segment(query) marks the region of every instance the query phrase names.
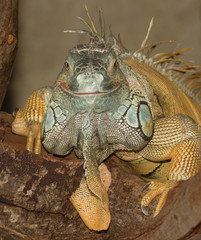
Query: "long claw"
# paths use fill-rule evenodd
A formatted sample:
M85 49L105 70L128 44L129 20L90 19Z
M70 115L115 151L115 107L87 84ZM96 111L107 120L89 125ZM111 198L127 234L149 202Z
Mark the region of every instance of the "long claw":
M175 182L173 181L169 181L164 183L158 182L149 182L142 188L145 189L148 185L150 190L146 195L145 195L141 201L141 208L142 212L146 215L150 215L148 213L148 207L151 202L156 196L161 195L157 204L153 217L157 216L163 207L166 201L166 200L169 190L175 186Z
M150 186L151 182L147 182L144 186L143 185L142 192L148 187Z
M141 210L144 215L149 216L150 215L148 211L148 206L142 205L141 203Z

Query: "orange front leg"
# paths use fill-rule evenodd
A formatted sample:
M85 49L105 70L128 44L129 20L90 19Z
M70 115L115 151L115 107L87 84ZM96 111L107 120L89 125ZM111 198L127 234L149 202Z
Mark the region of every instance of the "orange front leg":
M15 133L19 135L27 136L27 142L26 149L31 152L35 151L33 152L36 154L40 154L41 152L41 142L42 128L42 124L47 107L50 99L52 95L52 91L51 88L42 88L42 89L34 91L31 95L27 100L23 109L24 110L18 110L16 114L15 118L12 124L12 131ZM34 143L35 141L35 145L34 147Z
M171 159L169 167L167 170L167 181L160 182L163 176L156 180L157 182L152 182L149 187L150 191L142 198L141 205L142 211L146 214L148 213L146 209L149 205L153 198L160 194L161 194L158 204L155 211L154 216L156 216L160 211L165 203L169 190L174 187L177 183L179 181L187 180L198 172L201 166L201 127L195 123L192 119L187 116L178 114L172 117L162 119L155 121L155 131L154 135L152 139L145 148L141 152L142 156L145 158L155 162L159 162L165 161Z

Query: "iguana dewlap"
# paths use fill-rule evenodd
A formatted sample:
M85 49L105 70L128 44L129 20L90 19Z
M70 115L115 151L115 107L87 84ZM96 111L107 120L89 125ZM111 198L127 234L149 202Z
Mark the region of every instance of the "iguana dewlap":
M72 195L70 199L88 228L99 231L108 229L111 218L109 210L107 190L101 179L98 166L110 155L115 152L121 158L130 162L141 176L152 183L148 186L150 190L143 198L141 204L143 213L147 214L146 208L154 197L161 194L154 216L158 214L163 206L169 190L179 181L188 179L197 173L201 164L201 108L199 104L200 90L196 85L196 81L199 76L195 71L196 66L189 65L182 67L170 66L169 62L180 62L179 55L181 51L168 54L158 54L151 58L146 57L146 49L152 49L154 45L147 46L146 44L134 54L125 52L121 42L113 37L114 42L109 44L105 39L103 29L101 24L101 35L98 34L90 17L91 24L90 31L76 31L88 33L91 37L89 43L76 46L69 51L63 67L53 87L46 87L33 92L25 104L24 109L17 112L12 128L14 133L27 136L27 150L40 154L41 148L41 142L48 152L63 156L74 150L78 158L84 158L83 175L80 186ZM193 73L185 77L185 73L192 69Z

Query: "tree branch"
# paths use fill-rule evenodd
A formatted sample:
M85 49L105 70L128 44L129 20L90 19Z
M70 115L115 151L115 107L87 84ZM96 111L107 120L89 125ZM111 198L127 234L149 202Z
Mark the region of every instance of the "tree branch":
M0 1L0 55L0 110L4 99L8 85L9 84L13 68L16 54L17 46L17 21L18 5L18 1L16 0L11 0L7 1Z
M80 235L84 239L135 239L139 240L148 239L152 240L161 239L169 240L184 239L197 239L201 232L200 226L201 220L201 203L200 199L201 185L201 173L200 173L187 182L183 182L170 192L167 203L160 215L154 219L143 215L140 208L140 201L144 193L141 190L145 182L135 175L133 168L126 162L120 160L116 157L112 156L105 162L112 175L112 183L108 192L110 204L110 209L112 218L110 227L108 231L99 233L87 229L69 200L72 193L79 185L83 172L82 164L83 160L79 159L72 153L64 158L55 157L47 153L43 148L41 156L29 153L25 150L26 138L12 134L11 129L12 116L4 112L0 112L0 210L0 236L4 236L10 239L80 239ZM152 211L156 204L151 204Z

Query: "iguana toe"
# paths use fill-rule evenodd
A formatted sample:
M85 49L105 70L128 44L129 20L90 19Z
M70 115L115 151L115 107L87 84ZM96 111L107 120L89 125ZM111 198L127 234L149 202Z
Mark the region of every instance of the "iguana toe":
M162 182L151 182L148 187L150 190L143 198L141 201L141 208L142 212L146 215L149 215L148 211L148 207L151 202L156 196L161 195L158 201L156 208L154 212L153 217L157 216L163 207L166 201L167 196L170 189L174 187L176 183L172 181L167 181L169 182L160 183ZM147 185L146 183L145 187Z

